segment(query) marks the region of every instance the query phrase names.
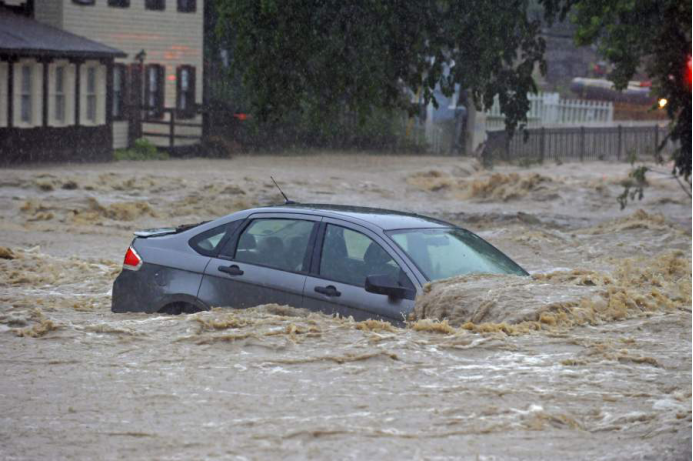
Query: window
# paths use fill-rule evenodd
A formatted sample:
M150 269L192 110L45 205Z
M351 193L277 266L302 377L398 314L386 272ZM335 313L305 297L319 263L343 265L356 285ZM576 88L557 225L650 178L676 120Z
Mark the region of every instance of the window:
M96 86L97 84L96 67L91 66L86 69L86 118L89 122L96 123L97 119L97 99Z
M305 258L311 233L315 224L311 221L288 219L258 219L253 221L243 232L239 239L234 259L236 261L266 266L282 270L296 272L304 271Z
M195 68L191 66L182 66L178 68L177 75L177 110L179 118L190 118L194 116L195 112Z
M195 12L196 10L196 0L177 0L178 11L181 12Z
M126 79L127 79L126 66L122 64L116 64L113 68L113 111L112 115L115 120L123 120L125 117Z
M412 229L399 231L389 231L388 234L397 245L405 252L418 267L428 280L432 281L465 274L480 273L528 275L523 269L497 249L477 235L462 229Z
M73 3L80 5L93 5L95 4L95 0L72 0Z
M108 5L114 7L126 8L130 6L130 0L108 0Z
M320 263L319 275L327 279L363 287L367 276L372 275L388 275L395 281L399 281L402 286L412 286L406 275L390 255L379 245L370 238L356 231L334 225L328 224L326 229Z
M160 65L148 65L146 68L146 72L145 99L148 111L147 114L149 118L160 118L163 116L164 100L164 68Z
M65 66L60 66L55 68L55 82L54 105L54 117L57 122L64 123L65 121L65 102L66 104L65 95Z
M21 65L21 106L20 111L21 121L24 123L32 123L32 87L33 71L32 73L33 66L29 65Z
M145 0L145 8L149 10L165 10L165 0Z
M194 250L206 256L215 256L218 248L224 237L227 233L231 233L241 224L242 220L237 220L208 230L199 234L191 239L189 243Z

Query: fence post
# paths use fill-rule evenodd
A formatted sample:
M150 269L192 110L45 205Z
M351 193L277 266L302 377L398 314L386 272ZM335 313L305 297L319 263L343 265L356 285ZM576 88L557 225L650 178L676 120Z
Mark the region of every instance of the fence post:
M620 156L622 148L622 126L618 124L617 148L617 160L621 161L620 160Z
M585 149L585 127L581 125L580 130L580 162L584 161Z
M170 116L169 139L169 153L173 154L173 150L175 141L175 109L170 110Z
M656 159L658 156L659 136L659 126L655 124L654 129L654 152L653 152Z

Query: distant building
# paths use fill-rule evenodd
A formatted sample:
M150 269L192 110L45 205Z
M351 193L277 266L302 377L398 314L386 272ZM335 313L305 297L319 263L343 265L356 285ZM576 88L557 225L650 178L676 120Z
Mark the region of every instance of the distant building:
M71 160L110 159L114 148L130 147L137 138L144 137L162 147L168 147L170 132L175 132L175 147L200 143L202 118L199 107L202 102L203 62L203 0L0 0L0 162L43 160ZM173 116L176 122L173 131L169 123Z

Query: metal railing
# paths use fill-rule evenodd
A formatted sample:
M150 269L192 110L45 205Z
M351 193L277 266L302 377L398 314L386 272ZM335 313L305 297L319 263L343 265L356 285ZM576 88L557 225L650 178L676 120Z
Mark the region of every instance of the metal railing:
M667 128L658 125L627 127L620 126L611 127L534 128L518 132L510 139L504 131L490 131L482 154L488 159L511 160L521 158L537 161L565 159L588 160L605 159L624 160L654 156L667 133ZM674 147L670 142L663 146L663 153L670 153Z

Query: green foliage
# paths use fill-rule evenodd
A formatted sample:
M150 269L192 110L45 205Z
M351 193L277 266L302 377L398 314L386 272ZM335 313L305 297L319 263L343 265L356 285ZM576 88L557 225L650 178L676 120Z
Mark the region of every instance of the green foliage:
M537 90L531 74L536 67L545 68L542 58L545 44L539 34L540 20L529 15L530 0L470 0L462 2L447 0L357 0L346 2L339 0L217 0L217 31L233 48L233 60L238 66L249 109L259 122L280 121L288 114L304 113L309 120L329 120L341 112L356 113L362 126L375 109L395 114L403 109L412 113L417 110L407 93L421 90L425 101L433 100L433 91L439 83L444 94L452 95L455 83L469 90L477 107L490 107L496 95L499 99L509 129L513 130L524 120L529 107L526 92Z
M445 95L450 96L457 84L467 90L478 110L488 108L498 96L509 134L524 123L530 105L526 94L537 90L532 75L536 68L545 73L545 42L541 35L542 19L549 24L569 16L578 26L575 39L579 45L597 44L602 54L616 66L611 78L622 89L642 63L653 80L655 94L668 99L667 111L674 123L669 137L682 146L674 155L674 173L691 178L691 92L683 81L691 46L691 2L676 0L368 0L215 0L217 37L233 49L229 78L242 87L242 103L258 123L280 124L288 119L319 123L337 119L342 112L357 114L361 126L375 110L394 115L403 109L415 114L417 107L411 103L411 94L421 92L426 102L435 100L432 93L438 84Z
M632 169L627 179L622 182L624 189L622 193L616 198L622 210L626 207L629 200L634 202L635 198L642 200L644 196L644 189L648 184L646 177L646 174L649 168L642 166Z
M168 152L159 151L155 145L145 138L140 138L135 141L133 148L127 149L117 149L114 153L114 159L117 161L123 161L132 160L136 161L155 160L165 160L169 158Z
M668 102L666 109L672 124L670 135L671 140L679 142L681 146L673 154L674 165L673 174L680 175L689 181L691 174L691 93L690 80L687 84L687 63L691 55L691 1L676 0L545 0L549 17L571 10L571 20L578 26L575 37L579 45L597 45L600 53L615 66L610 78L618 88L624 88L641 65L652 80L654 93L659 98L666 98Z

